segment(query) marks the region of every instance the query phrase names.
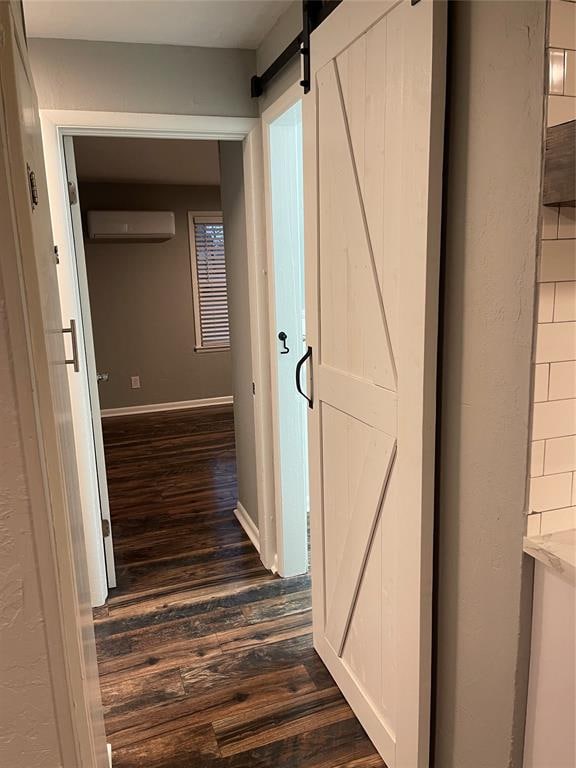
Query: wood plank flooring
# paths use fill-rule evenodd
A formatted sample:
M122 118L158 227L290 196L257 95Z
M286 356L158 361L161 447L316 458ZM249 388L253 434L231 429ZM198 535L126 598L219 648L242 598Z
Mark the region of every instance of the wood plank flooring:
M113 747L113 768L380 768L384 765L312 647L309 577L278 579L264 569L258 555L233 515L237 493L233 417L228 407L104 419L103 424L118 580L106 606L94 611L100 675L108 739Z

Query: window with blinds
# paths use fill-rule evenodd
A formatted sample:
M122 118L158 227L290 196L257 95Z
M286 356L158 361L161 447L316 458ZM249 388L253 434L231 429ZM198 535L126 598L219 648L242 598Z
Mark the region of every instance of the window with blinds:
M229 347L230 343L223 223L221 214L189 213L189 224L194 303L196 343L196 350L211 350Z

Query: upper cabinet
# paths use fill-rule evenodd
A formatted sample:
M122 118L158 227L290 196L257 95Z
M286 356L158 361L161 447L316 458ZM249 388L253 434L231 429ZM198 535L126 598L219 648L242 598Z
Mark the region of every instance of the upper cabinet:
M576 119L571 121L548 127L546 133L544 168L544 178L543 201L544 205L575 205L576 195Z
M575 198L576 142L576 3L572 0L550 0L548 7L548 34L547 47L548 75L546 112L547 110L544 173L543 201L545 205L574 205Z

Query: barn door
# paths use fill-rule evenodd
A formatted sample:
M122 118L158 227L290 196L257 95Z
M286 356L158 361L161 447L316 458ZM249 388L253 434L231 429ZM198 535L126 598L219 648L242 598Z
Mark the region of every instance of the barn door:
M446 10L443 3L344 0L312 35L312 91L304 99L304 142L308 341L313 350L310 376L314 405L309 411L313 605L315 646L389 767L422 768L428 765L429 737L435 393Z

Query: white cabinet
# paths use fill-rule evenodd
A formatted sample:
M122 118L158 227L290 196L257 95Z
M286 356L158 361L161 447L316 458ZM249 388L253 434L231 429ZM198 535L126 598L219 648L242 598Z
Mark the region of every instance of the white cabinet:
M560 576L549 566L537 561L535 567L530 674L525 739L524 768L574 768L576 764L576 585L564 576Z

